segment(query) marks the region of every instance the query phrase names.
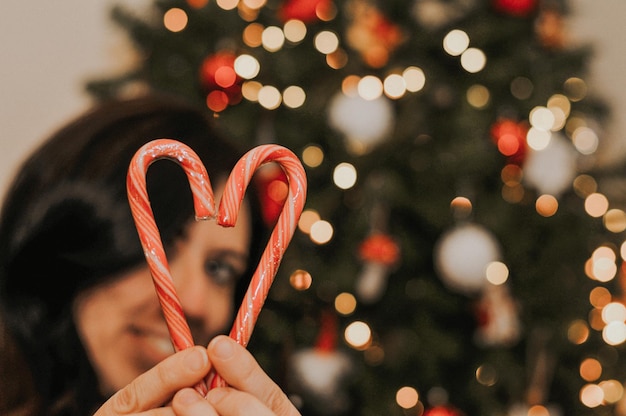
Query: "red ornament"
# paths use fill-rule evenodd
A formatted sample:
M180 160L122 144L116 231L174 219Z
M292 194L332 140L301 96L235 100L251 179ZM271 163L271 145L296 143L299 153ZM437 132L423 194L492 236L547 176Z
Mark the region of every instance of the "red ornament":
M318 20L320 16L326 15L328 10L332 7L332 2L329 0L288 0L284 2L279 10L279 16L283 22L293 19L300 20L305 23L310 23Z
M229 105L235 105L241 101L241 86L242 80L236 73L234 69L234 62L236 57L232 52L222 51L205 58L200 67L200 80L203 87L207 93L207 106L212 110L218 112L223 110Z
M509 163L520 165L524 162L528 149L527 146L526 137L528 130L528 125L523 122L519 122L509 119L500 119L493 124L490 131L492 139L497 146L499 151L508 158Z
M400 27L392 22L373 5L368 2L362 1L352 1L349 5L349 11L352 18L346 32L346 37L348 45L359 53L366 64L374 68L380 68L387 64L390 56L406 38Z
M498 11L512 16L519 17L527 17L536 9L537 5L537 0L492 0L493 7Z
M283 170L278 165L272 164L268 164L259 169L255 177L257 187L260 195L261 211L263 219L267 226L270 227L274 225L278 219L288 193L288 184L286 176Z
M449 406L437 406L427 410L423 414L423 416L463 416L464 414L456 408Z
M388 235L380 233L374 233L364 240L359 247L359 255L363 261L380 263L387 266L391 266L398 262L400 258L400 249L397 243Z

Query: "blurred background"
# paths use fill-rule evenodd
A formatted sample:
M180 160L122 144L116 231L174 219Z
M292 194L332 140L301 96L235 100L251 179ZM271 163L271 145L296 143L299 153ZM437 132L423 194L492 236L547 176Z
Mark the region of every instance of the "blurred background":
M626 60L623 53L625 3L621 0L333 0L165 0L73 2L3 2L0 6L1 84L0 125L0 173L3 187L24 155L46 135L95 101L112 95L130 96L153 88L182 94L214 116L218 126L246 148L269 141L284 144L301 157L310 183L307 205L249 346L262 365L285 389L304 415L525 416L626 416L626 243L626 116ZM258 177L267 225L273 225L285 195L284 174L271 166Z

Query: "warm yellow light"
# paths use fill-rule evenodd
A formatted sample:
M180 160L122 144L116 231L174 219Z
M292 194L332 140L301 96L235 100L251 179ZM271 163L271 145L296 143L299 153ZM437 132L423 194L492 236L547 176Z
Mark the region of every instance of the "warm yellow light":
M257 59L250 55L246 54L242 54L237 57L234 62L234 69L237 74L241 77L245 79L251 79L257 76L260 69L260 65Z
M509 274L509 269L503 262L495 261L488 264L486 270L486 279L491 283L495 285L499 285L504 284L508 280Z
M418 404L419 396L417 390L412 387L406 386L399 389L396 394L396 401L398 405L404 409L410 409L414 407Z
M302 212L298 223L298 227L300 231L306 234L310 234L311 227L315 222L321 219L319 214L316 210L308 209Z
M532 109L529 115L529 121L531 125L537 129L547 131L551 130L555 122L555 118L553 113L546 107L541 106L537 106Z
M576 102L582 100L587 94L588 89L586 83L581 79L576 77L572 77L565 81L564 85L564 89L568 97L571 101Z
M585 198L591 194L597 192L597 183L594 178L586 174L578 175L573 182L573 186L576 194L582 198Z
M472 205L471 200L465 197L459 196L453 199L450 204L450 207L455 217L460 219L467 218L471 214L472 210Z
M609 290L602 286L598 286L591 290L589 296L589 300L591 305L596 308L603 308L612 301L612 296Z
M536 210L541 216L548 217L555 215L558 210L559 205L557 199L553 196L548 194L544 194L537 198L536 203Z
M532 127L528 130L526 139L529 147L537 151L545 149L549 145L552 135L550 131L542 130Z
M352 188L355 184L357 179L357 172L355 168L352 164L346 162L342 162L336 166L333 172L333 180L336 186L343 190Z
M616 321L619 322L626 322L626 307L623 303L619 302L610 302L602 308L602 318L604 322L608 324L608 323Z
M324 153L321 147L314 145L309 145L302 151L302 159L304 164L308 166L313 168L317 167L321 165L324 159Z
M300 42L305 38L307 31L306 25L301 21L296 19L292 19L287 21L284 25L283 29L286 39L292 43L296 43Z
M583 386L580 392L580 401L586 406L590 408L594 408L601 405L604 398L604 394L602 390L598 385L594 384L588 384Z
M471 73L476 73L484 69L487 60L486 56L482 50L475 48L468 48L462 53L461 58L461 66L467 71Z
M356 310L357 302L355 296L347 292L343 292L338 295L335 299L334 305L337 312L345 316L352 314Z
M626 323L617 321L612 321L605 326L602 330L602 337L605 342L609 345L615 346L624 343L626 340Z
M366 348L371 341L371 330L369 326L364 322L360 321L355 321L347 326L344 332L344 336L347 343L352 347L356 349L362 349Z
M357 85L357 90L360 97L366 100L374 100L380 97L383 93L383 84L381 80L377 77L372 75L368 75L360 79Z
M306 98L306 94L302 88L298 86L288 86L283 92L283 101L286 106L290 108L297 108L301 107L304 103Z
M321 31L315 36L314 41L315 48L321 53L326 54L330 54L336 51L339 46L339 39L335 33L330 31Z
M588 340L590 332L589 328L587 324L584 320L576 320L571 323L568 329L568 338L571 343L578 345L582 344Z
M265 85L259 90L258 95L258 101L260 105L267 109L272 110L278 108L282 102L282 98L280 92L276 87Z
M585 381L590 382L599 379L602 373L602 366L598 360L594 358L588 358L583 360L579 368L579 374Z
M250 81L242 83L242 96L248 100L252 102L258 101L258 95L263 85L256 81Z
M619 381L615 380L607 380L599 383L599 385L603 391L604 395L604 402L611 404L616 403L620 401L624 395L624 386Z
M244 30L242 36L244 42L247 46L252 47L258 47L262 45L262 37L264 29L264 26L258 23L250 23Z
M312 277L308 271L298 269L293 272L290 277L290 283L293 288L299 291L303 291L309 289L312 283Z
M581 154L588 155L595 153L599 145L599 139L595 131L590 128L585 126L577 127L572 134L572 141L575 147Z
M165 27L172 32L179 32L185 29L188 23L188 17L185 11L179 8L171 8L164 14L163 21Z
M231 10L235 9L238 5L239 4L239 0L216 0L216 4L221 8L224 10Z
M608 199L603 194L599 193L591 193L585 200L584 207L587 214L593 217L598 218L602 216L607 212L609 205Z
M283 33L282 29L276 26L269 26L263 30L262 37L262 42L263 48L270 52L275 52L281 49L284 44L285 40L284 31Z
M603 218L603 222L606 229L614 233L620 233L626 230L626 214L623 210L619 209L609 209L605 214Z
M426 80L425 75L422 69L418 67L411 66L405 69L402 74L406 84L406 89L411 92L417 92L423 89Z
M446 52L450 55L455 56L459 56L468 48L470 43L470 39L467 33L458 29L456 29L451 31L444 37L443 42L443 47Z
M310 237L313 242L319 245L328 243L332 239L334 232L332 225L328 221L322 220L318 220L311 225L310 230Z
M473 107L478 109L482 109L486 107L489 103L490 99L490 92L485 86L478 84L472 86L468 89L466 94L466 98L469 104Z
M384 92L389 98L396 99L401 98L405 94L406 90L406 83L403 77L399 74L391 74L385 78L383 84Z

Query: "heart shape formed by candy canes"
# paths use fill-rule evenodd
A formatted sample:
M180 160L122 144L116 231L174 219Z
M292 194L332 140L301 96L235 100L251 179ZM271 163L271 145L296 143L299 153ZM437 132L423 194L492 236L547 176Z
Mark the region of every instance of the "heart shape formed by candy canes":
M146 188L146 175L149 165L160 159L169 159L179 164L187 176L192 193L196 219L208 219L215 218L218 224L225 227L234 227L247 188L255 172L261 165L271 162L279 164L285 172L288 182L288 195L276 224L255 271L231 329L230 336L243 346L247 345L284 253L294 233L305 202L307 184L304 170L299 160L290 150L278 145L260 145L247 152L236 164L228 178L216 215L213 191L205 166L194 151L186 145L173 139L157 139L147 143L136 152L130 164L127 177L127 191L130 207L174 347L178 351L193 346L194 342L180 302L176 292L161 238L152 210ZM219 377L215 377L212 385L224 385ZM196 386L202 394L206 394L206 385Z

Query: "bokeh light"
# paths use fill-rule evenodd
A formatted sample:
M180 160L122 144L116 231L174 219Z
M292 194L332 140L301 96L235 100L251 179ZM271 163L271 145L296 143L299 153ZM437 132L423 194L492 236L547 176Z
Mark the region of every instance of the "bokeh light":
M172 8L165 12L163 19L164 26L171 32L179 32L185 29L188 23L188 17L185 11L179 8Z
M470 39L467 33L463 31L458 29L454 29L445 36L443 40L443 48L449 55L454 56L459 56L468 48L470 43Z
M285 42L285 38L284 33L280 27L274 26L268 26L263 30L262 37L262 42L263 48L270 52L275 52L281 49Z
M310 228L310 237L313 242L319 245L325 244L329 242L332 238L334 233L334 229L328 221L324 220L318 220L313 223Z
M355 310L357 305L357 301L354 295L347 292L343 292L336 296L334 303L334 306L337 312L345 316L352 314Z
M347 343L352 347L360 350L366 348L371 341L372 334L369 326L364 322L360 321L356 321L349 324L346 328L344 332L344 336Z
M336 186L344 190L352 188L355 184L357 179L357 172L355 168L352 164L346 162L342 162L336 166L333 172L333 181Z
M291 286L295 289L299 291L303 291L309 289L312 283L312 277L309 272L304 270L298 269L291 274L289 279Z
M404 386L397 391L396 396L396 402L401 408L406 409L410 409L414 407L418 404L419 396L417 391L414 387Z
M468 48L462 53L461 58L461 65L467 72L472 73L476 73L481 71L485 67L487 59L486 56L482 50L475 48Z
M313 224L321 219L319 213L312 209L305 209L301 214L300 218L298 222L298 227L300 231L306 234L310 234L311 227Z

